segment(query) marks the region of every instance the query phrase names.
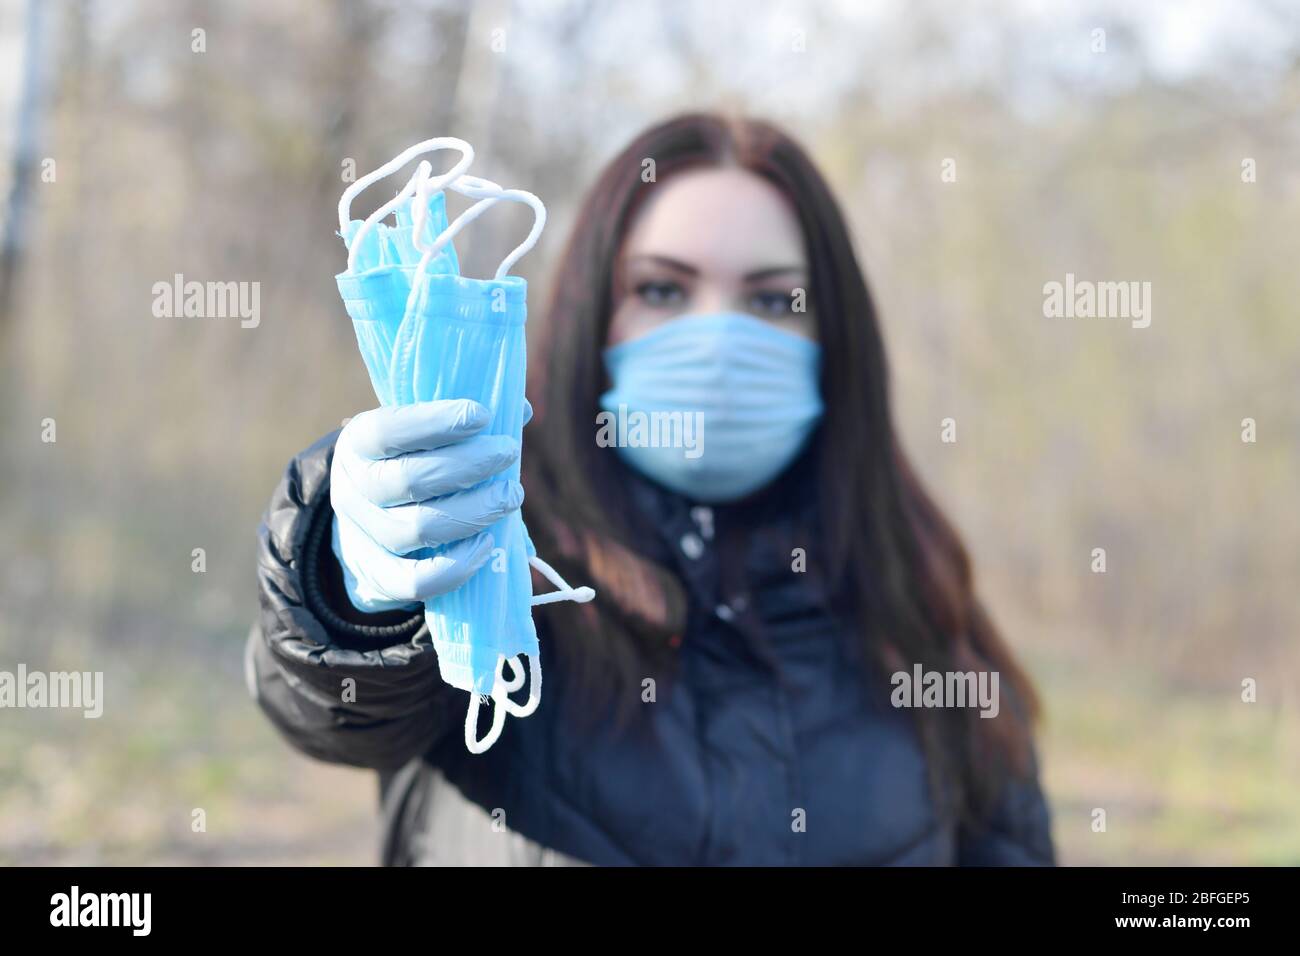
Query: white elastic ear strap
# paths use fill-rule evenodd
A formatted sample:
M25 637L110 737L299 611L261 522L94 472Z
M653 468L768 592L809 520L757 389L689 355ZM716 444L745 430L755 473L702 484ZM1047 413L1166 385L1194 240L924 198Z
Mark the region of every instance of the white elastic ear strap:
M471 692L465 723L465 742L468 751L475 754L486 752L498 739L504 726L504 720L507 713L517 717L528 717L536 710L540 702L541 686L541 666L534 656L527 655L531 677L528 703L524 705L517 704L507 696L522 686L525 674L519 655L509 658L499 655L491 698ZM477 738L477 724L480 705L489 701L495 703L491 728L481 740ZM505 680L502 668L505 663L510 664L514 678Z
M395 198L366 219L349 245L348 271L354 271L355 253L365 235L381 220L394 210L404 198L420 191L417 186L423 183L425 196L462 175L475 158L473 148L465 141L452 137L438 137L415 144L393 159L357 180L345 190L339 202L338 210L341 233L346 231L350 218L350 206L355 197L368 186L400 169L417 156L430 152L453 148L461 153L461 158L446 172L436 177L429 178L427 164L423 163L411 180Z
M425 153L454 148L462 154L461 159L445 175L448 179L460 177L473 161L474 151L469 143L454 137L437 137L420 142L410 147L393 159L357 180L344 191L338 206L340 231L345 231L350 219L350 205L357 195L370 185L403 167L412 159Z
M432 166L426 161L422 161L409 181L393 198L373 212L360 226L349 245L348 272L355 272L355 259L366 235L381 221L398 208L404 202L417 191L418 183L427 178Z
M533 209L535 216L533 225L525 239L502 260L493 277L500 281L522 257L535 246L546 224L546 208L538 197L524 190L506 189L491 181L464 174L448 184L447 188L479 201L459 215L437 238L429 247L423 247L420 232L415 233L417 247L424 252L420 265L421 272L434 255L462 230L498 202L504 200L527 204ZM420 195L420 191L430 189L429 180L417 187L415 201L418 208L424 205Z
M542 682L540 662L534 655L527 655L528 666L531 677L528 702L522 706L510 699L509 694L523 686L524 670L519 655L510 658L500 655L492 693L488 698L471 693L465 724L465 742L469 752L477 754L484 752L494 744L501 734L506 713L520 718L530 715L539 707ZM539 558L531 557L529 562L560 590L546 594L534 596L531 601L533 606L567 600L584 603L593 599L596 594L591 587L571 588L551 566ZM478 712L481 704L490 701L495 704L491 727L483 739L477 739ZM509 680L504 679L502 667L508 661L515 676Z
M595 590L585 586L574 589L546 562L539 557L534 556L529 559L529 563L557 587L557 591L532 596L531 605L535 606L571 600L577 603L587 603L595 597Z
M510 699L509 694L521 687L524 679L524 669L519 655L509 658L499 655L492 693L487 697L471 692L465 723L465 741L468 752L476 754L486 752L498 739L503 729L506 714L521 718L531 715L539 707L542 682L540 662L534 655L527 655L529 673L531 677L528 702L522 706ZM595 593L591 587L572 588L549 564L537 557L531 557L529 562L560 590L546 594L534 596L531 602L533 606L567 600L583 603L593 600ZM477 739L478 714L480 706L490 701L494 704L491 728L482 739ZM513 679L505 679L502 668L505 663L510 663Z
M542 683L541 663L534 655L527 655L529 673L531 677L528 702L522 706L510 699L509 694L521 687L524 679L524 669L519 655L509 658L499 655L492 693L487 697L471 692L465 723L465 741L468 752L476 754L486 752L498 739L503 729L506 713L519 718L530 716L539 707ZM572 588L549 564L537 557L531 557L529 562L560 590L535 596L530 600L533 606L568 600L584 603L594 599L595 591L589 587ZM491 728L482 739L477 739L479 705L490 702L494 704ZM506 680L502 668L505 663L510 663L514 678Z
M465 723L465 744L468 751L473 754L485 753L498 739L504 726L505 712L504 708L498 705L493 709L492 724L488 732L481 740L477 739L477 724L481 695L471 692Z

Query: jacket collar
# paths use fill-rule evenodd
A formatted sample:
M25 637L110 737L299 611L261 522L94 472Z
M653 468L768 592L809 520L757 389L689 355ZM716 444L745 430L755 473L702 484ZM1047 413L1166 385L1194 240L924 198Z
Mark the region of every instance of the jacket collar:
M648 558L676 570L698 603L709 609L747 586L744 581L777 573L783 577L789 571L790 547L812 545L804 531L816 517L815 447L811 444L789 468L765 488L741 501L705 505L655 483L620 461L621 475L647 532L643 540Z

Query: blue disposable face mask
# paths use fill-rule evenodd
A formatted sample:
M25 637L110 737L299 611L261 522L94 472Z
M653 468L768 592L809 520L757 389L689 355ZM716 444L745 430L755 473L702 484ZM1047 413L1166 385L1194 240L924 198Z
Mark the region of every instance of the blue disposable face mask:
M536 196L464 174L474 152L464 141L444 137L418 144L350 186L339 203L340 231L349 248L348 270L336 277L378 398L385 406L444 399L473 399L490 410L493 420L480 434L522 437L526 367L526 282L507 272L535 244L545 224L545 208ZM461 587L426 601L425 616L444 682L470 692L465 728L466 747L481 754L499 738L506 714L529 716L540 703L541 675L538 641L531 614L531 606L563 600L590 601L595 593L589 588L572 588L537 555L518 510L489 528L496 546L492 558ZM504 259L492 280L473 279L460 275L451 240L465 226L501 200L526 203L536 214L529 236ZM463 158L448 172L433 178L425 161L398 195L361 223L348 219L350 202L360 190L425 152L448 148L460 151ZM478 201L449 225L440 189L444 186ZM482 740L476 735L479 705L494 701L491 730ZM527 659L531 676L528 703L519 706L508 695L524 686L523 658ZM530 567L536 569L559 590L534 597ZM519 462L490 481L519 480ZM395 212L398 224L387 228L380 220ZM437 548L411 557L433 557Z
M612 387L602 395L597 443L615 445L624 461L652 480L699 503L719 503L740 499L770 483L796 459L824 411L819 389L820 345L744 313L697 314L671 320L645 335L606 349L604 359Z

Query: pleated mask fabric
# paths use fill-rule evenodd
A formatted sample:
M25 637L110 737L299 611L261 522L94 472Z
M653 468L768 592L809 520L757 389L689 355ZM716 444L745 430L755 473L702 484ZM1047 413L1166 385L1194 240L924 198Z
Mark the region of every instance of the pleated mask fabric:
M363 235L357 254L358 271L339 274L336 278L337 287L353 324L359 347L377 397L384 406L398 404L392 378L392 360L395 342L412 285L412 280L422 254L414 244L412 217L407 207L398 207L398 226L392 227L380 223ZM437 192L429 198L425 233L430 244L448 225L445 194ZM459 268L454 248L449 241L428 268L432 272L457 275ZM364 223L353 220L343 232L344 242L351 242Z

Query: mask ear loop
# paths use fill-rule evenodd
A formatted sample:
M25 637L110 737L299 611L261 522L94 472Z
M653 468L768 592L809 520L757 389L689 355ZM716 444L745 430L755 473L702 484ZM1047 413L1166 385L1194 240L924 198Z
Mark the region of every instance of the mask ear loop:
M350 205L357 195L374 182L395 172L416 156L445 149L455 149L462 154L461 159L445 174L449 179L461 176L473 161L474 151L469 143L454 137L439 137L426 140L409 147L398 156L353 183L344 191L338 205L340 232L345 231L350 220Z
M501 734L507 713L517 717L525 717L531 715L540 703L541 683L540 667L534 667L534 657L528 657L532 679L528 703L522 706L514 703L507 695L523 686L525 674L524 667L517 654L509 659L504 655L499 655L495 673L493 690L490 696L471 693L465 722L465 741L468 752L479 754L485 752L493 746ZM482 739L477 739L477 725L480 706L490 700L495 703L491 728ZM510 664L513 677L507 681L503 675L503 665Z
M487 734L481 739L477 739L477 722L480 705L484 700L484 695L471 692L465 721L465 744L468 751L473 754L482 754L492 747L499 738L504 726L506 711L500 704L493 709L492 724Z
M571 600L577 603L586 603L595 598L595 591L590 587L584 586L575 589L568 584L561 575L538 556L529 557L529 563L553 584L559 590L532 596L531 606L535 606Z
M408 183L395 197L365 220L349 244L348 272L355 272L355 256L364 236L408 197L421 191L417 188L423 183L425 187L424 196L463 175L474 159L474 149L465 141L451 137L440 137L423 141L410 147L398 156L354 182L344 191L338 206L340 233L345 233L349 222L351 203L358 194L373 183L397 171L418 155L446 149L456 149L462 156L446 173L430 178L427 173L432 167L424 163Z
M349 245L348 272L355 273L355 259L362 245L363 238L380 222L393 212L416 191L420 182L427 179L432 167L427 161L422 161L409 181L393 198L372 213L360 226Z
M528 663L528 671L531 676L528 702L523 705L516 704L508 695L523 685L525 674L524 666L519 654L510 658L503 658L502 662L510 664L512 672L517 676L510 682L501 681L498 688L494 689L493 696L499 707L503 707L508 713L516 717L525 717L531 715L537 708L540 702L542 677L539 663L533 655L524 655Z
M524 203L534 210L534 223L525 239L502 260L494 275L496 282L504 279L519 259L534 247L545 227L547 216L545 206L537 196L524 190L506 189L491 181L464 174L447 185L448 189L479 201L463 212L442 232L430 246L424 246L421 231L414 232L415 244L423 253L417 274L422 274L429 261L450 241L466 227L498 202L504 200ZM427 203L423 194L432 189L432 179L417 185L413 219Z

